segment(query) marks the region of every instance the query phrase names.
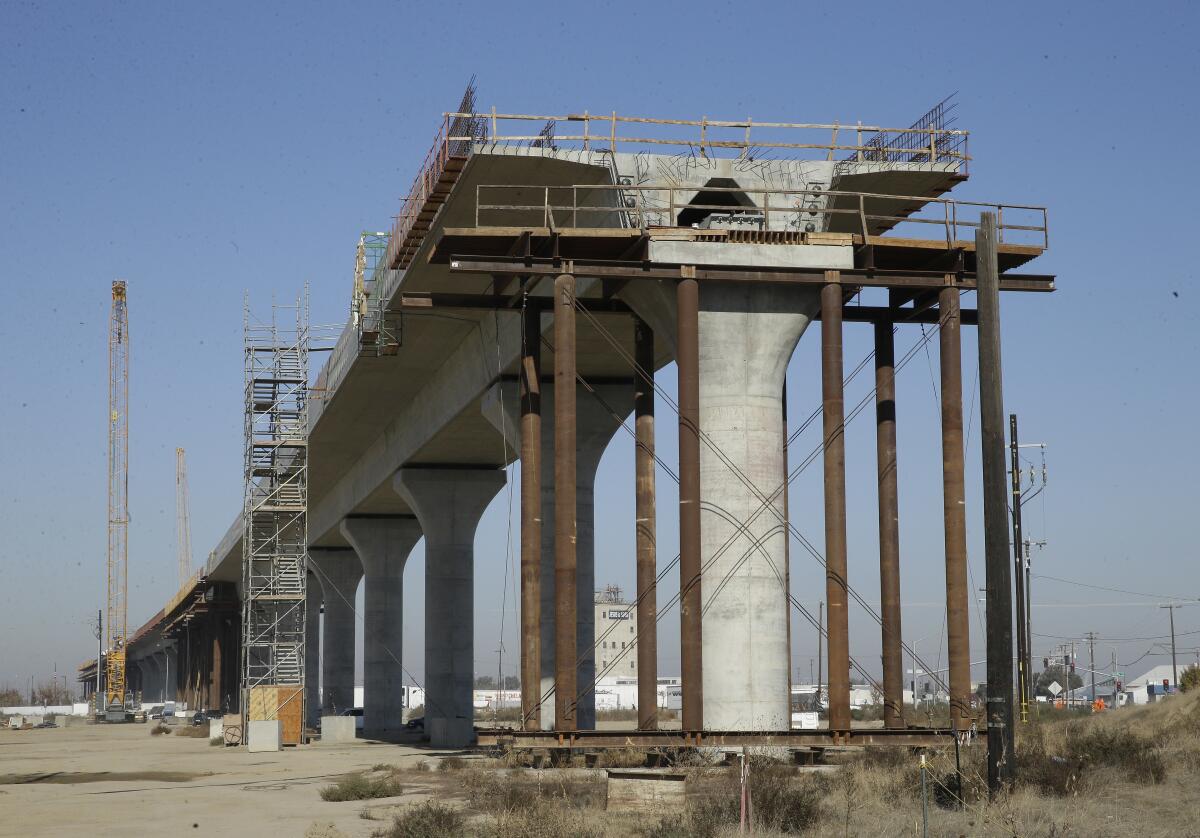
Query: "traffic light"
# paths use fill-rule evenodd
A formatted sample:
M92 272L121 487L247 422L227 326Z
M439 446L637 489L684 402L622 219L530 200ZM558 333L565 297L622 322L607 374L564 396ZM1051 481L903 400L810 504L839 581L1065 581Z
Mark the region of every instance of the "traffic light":
M1170 679L1166 678L1162 680L1164 693L1168 693L1170 690Z
M1123 684L1122 681L1118 680L1117 682L1116 680L1116 690L1117 692L1121 692L1123 688Z
M1071 675L1075 674L1075 666L1074 662L1070 662L1069 671Z
M1068 655L1064 655L1063 658L1063 666L1065 667L1070 665L1070 656Z
M1043 657L1043 669L1045 670L1049 668L1049 662L1047 657Z

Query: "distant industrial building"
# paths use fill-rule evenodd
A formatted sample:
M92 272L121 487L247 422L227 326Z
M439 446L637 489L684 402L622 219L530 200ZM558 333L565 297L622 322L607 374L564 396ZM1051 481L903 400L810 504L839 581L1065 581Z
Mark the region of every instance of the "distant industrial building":
M632 680L636 685L637 675L636 604L625 601L621 587L611 585L595 593L594 603L595 619L595 659L598 665L597 683L607 679Z

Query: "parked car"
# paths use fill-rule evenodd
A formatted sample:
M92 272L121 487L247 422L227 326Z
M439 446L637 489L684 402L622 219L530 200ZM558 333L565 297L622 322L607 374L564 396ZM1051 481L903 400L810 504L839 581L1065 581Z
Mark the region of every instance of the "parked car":
M342 716L350 716L355 717L355 727L356 731L361 731L363 728L363 708L349 708L341 713Z
M424 717L417 717L409 720L405 725L406 729L424 731L425 727L425 722Z

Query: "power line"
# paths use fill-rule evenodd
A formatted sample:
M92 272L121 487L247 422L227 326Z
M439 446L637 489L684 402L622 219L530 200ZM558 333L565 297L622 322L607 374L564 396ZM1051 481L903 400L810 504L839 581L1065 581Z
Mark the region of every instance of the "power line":
M1053 576L1038 574L1032 574L1035 578L1048 580L1092 589L1138 596L1159 600L1192 601L1200 601L1198 597L1185 597L1157 594L1153 594L1111 587L1101 586Z

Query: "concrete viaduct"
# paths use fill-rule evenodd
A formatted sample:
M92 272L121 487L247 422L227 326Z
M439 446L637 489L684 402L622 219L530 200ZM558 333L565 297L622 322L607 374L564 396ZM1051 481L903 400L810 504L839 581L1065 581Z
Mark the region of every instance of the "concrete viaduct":
M959 325L974 322L958 298L976 282L974 234L982 211L1000 212L1000 290L1050 291L1053 277L1011 272L1044 251L1044 210L957 202L941 197L967 178L966 134L929 121L901 130L740 122L630 120L614 115L541 118L465 113L449 114L367 284L363 315L347 326L321 374L310 415L308 719L352 706L355 625L365 633L365 733L384 738L401 725L401 594L406 560L419 539L425 542L426 724L434 746L472 743L474 535L480 515L505 483L505 465L522 460L522 680L526 730L594 728L594 479L601 454L632 413L637 436L639 602L654 603L654 515L679 515L684 730L785 731L790 728L787 472L782 396L785 370L797 343L814 319L820 323L823 362L830 729L849 731L845 491L842 455L842 321L875 322L879 418L883 679L889 727L902 725L894 413L890 413L894 323L939 323L942 374L949 680L956 725L970 723ZM164 683L192 706L236 708L242 523L238 520L211 553L204 569L129 642L131 669L147 694ZM680 452L654 452L655 372L675 361L679 408L658 398L658 420L680 422ZM679 470L681 509L654 509L654 457ZM641 678L654 673L653 607L638 626ZM316 613L324 602L323 694L317 702ZM359 579L365 583L365 611L358 622L352 606Z

